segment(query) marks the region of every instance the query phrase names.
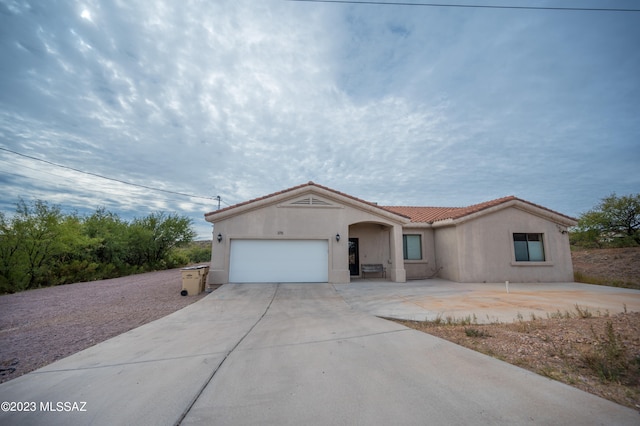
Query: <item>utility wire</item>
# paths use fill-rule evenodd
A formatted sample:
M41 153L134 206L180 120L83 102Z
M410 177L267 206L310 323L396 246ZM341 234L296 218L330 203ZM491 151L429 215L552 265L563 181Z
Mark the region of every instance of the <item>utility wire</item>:
M5 151L20 156L52 165L58 167L74 171L80 173L128 185L171 194L210 200L218 200L214 197L210 197L200 196L167 190L148 186L129 182L101 175L94 173L81 170L71 167L59 164L47 160L23 154L0 146L0 150Z
M544 10L567 11L583 11L606 12L640 12L640 9L606 8L567 7L543 6L522 6L488 5L455 4L433 3L418 3L398 2L376 1L334 0L284 0L286 1L299 2L322 3L353 4L376 5L414 6L429 7L471 8L494 9L509 9L532 10Z

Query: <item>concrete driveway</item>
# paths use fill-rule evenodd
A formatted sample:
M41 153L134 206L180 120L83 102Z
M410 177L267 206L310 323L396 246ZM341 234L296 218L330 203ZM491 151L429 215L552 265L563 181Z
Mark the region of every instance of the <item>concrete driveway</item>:
M160 425L165 424L284 425L288 424L349 425L393 424L412 425L437 424L457 425L578 424L638 424L640 416L637 412L456 345L353 309L331 284L227 284L200 301L169 316L119 336L29 374L0 385L0 401L35 402L35 412L0 412L0 424L110 424ZM78 403L85 411L63 411L68 406L57 402ZM62 411L42 411L48 407L62 407Z

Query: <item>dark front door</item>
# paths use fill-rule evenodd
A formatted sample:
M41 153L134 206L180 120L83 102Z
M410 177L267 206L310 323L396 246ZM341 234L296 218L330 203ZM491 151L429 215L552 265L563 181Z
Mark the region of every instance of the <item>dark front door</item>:
M358 242L358 238L349 238L349 245L348 249L349 261L349 268L351 276L357 276L360 274L359 269L359 257Z

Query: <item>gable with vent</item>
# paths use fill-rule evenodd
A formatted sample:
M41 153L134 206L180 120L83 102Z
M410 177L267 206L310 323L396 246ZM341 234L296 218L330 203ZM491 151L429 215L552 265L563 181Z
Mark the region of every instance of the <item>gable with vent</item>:
M313 196L309 196L297 199L288 203L280 205L280 207L337 207L336 205L330 202L320 198Z

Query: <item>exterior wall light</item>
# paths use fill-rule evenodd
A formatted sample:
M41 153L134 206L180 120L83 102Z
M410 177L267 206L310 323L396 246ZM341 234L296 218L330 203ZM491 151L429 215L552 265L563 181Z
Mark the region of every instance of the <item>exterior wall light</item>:
M217 239L218 243L221 243L222 239L222 236L220 232L217 236Z
M339 242L341 237L340 236L339 232L335 237L337 242Z

